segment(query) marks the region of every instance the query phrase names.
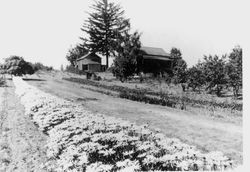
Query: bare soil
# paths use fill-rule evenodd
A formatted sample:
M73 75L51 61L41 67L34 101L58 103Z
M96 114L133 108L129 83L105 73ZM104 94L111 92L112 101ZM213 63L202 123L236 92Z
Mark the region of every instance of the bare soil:
M178 138L184 142L196 146L203 151L221 151L226 155L232 158L237 163L242 164L243 159L242 130L242 122L238 123L231 122L227 120L218 120L218 118L210 117L202 114L202 110L200 113L192 113L161 106L142 103L123 99L98 93L94 91L91 91L83 87L79 84L66 81L61 78L66 76L63 74L49 73L51 74L44 74L37 76L31 76L34 78L44 79L44 81L28 81L28 82L44 91L62 98L81 104L86 107L94 113L100 113L125 119L138 124L149 124L151 129L160 129L166 136ZM241 121L242 117L238 115L237 120Z
M7 87L0 87L0 171L6 171L15 172L13 171L22 172L32 172L30 171L40 172L44 171L42 168L42 163L46 162L46 152L45 148L46 140L46 136L38 130L31 120L29 116L25 115L24 106L20 103L20 99L16 96L14 92L15 88L11 80L7 82Z

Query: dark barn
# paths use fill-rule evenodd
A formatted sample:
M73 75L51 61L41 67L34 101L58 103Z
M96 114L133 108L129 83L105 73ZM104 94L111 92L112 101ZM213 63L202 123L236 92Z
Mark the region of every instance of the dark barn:
M140 57L138 61L140 68L140 70L144 72L145 73L152 73L155 75L157 75L165 73L171 73L173 69L173 61L170 57L170 54L166 53L162 48L146 47L141 47L141 53Z

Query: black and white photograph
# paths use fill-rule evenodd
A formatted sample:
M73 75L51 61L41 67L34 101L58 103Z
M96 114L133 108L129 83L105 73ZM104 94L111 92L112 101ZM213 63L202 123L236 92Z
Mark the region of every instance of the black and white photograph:
M0 0L0 172L137 172L148 171L152 172L175 171L248 171L247 136L247 104L245 86L247 76L245 60L245 42L250 28L247 24L249 20L250 12L247 8L249 4L243 0L95 0Z

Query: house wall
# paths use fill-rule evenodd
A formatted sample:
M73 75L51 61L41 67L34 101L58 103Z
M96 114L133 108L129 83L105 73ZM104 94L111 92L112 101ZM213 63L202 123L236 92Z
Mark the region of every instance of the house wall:
M101 64L88 64L88 70L91 71L96 72L100 72L101 70Z
M152 59L143 59L142 65L142 69L144 73L155 73L164 72L171 73L173 69L172 68L172 61L167 61Z
M81 61L77 61L77 66L78 70L84 70L82 69L83 61L79 60Z
M85 58L81 60L77 61L76 62L76 63L78 70L83 70L83 65L88 65L88 70L99 71L101 71L101 62L101 58L97 55L93 53L92 54L88 54L90 55ZM89 64L89 60L99 63L100 63L100 64Z

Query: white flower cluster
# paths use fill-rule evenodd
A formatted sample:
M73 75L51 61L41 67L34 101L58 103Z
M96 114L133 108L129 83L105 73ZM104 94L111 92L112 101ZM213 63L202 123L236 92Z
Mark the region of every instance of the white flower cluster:
M147 126L138 126L123 120L99 114L93 114L85 109L84 107L45 93L34 87L29 85L20 78L14 77L13 81L16 87L16 94L21 97L21 101L25 107L27 115L31 116L34 123L38 125L39 129L49 136L47 147L47 155L55 164L49 162L44 165L48 170L59 171L152 171L175 171L198 170L202 171L231 169L233 163L220 152L213 152L205 154L201 153L192 146L182 143L177 139L167 138L162 134L158 132L154 133L149 130Z

